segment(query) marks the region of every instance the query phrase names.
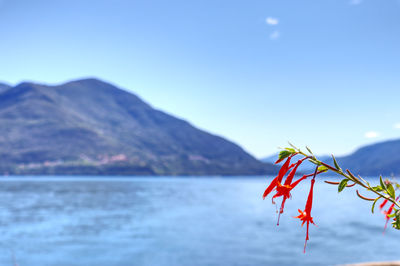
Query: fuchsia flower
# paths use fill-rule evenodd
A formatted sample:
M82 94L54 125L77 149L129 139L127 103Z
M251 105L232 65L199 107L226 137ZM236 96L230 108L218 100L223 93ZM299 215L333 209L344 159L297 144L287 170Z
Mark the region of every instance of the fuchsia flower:
M272 198L272 203L275 204L274 199L278 197L283 197L281 205L279 212L277 226L279 223L280 215L284 212L284 208L286 200L291 197L291 190L299 184L303 180L309 177L306 175L294 182L292 182L297 169L301 164L305 160L309 158L307 157L297 161L298 162L289 166L291 159L294 155L289 156L284 164L281 168L277 177L270 184L265 191L263 195L263 200L270 193L274 190L276 190L276 194ZM288 169L292 169L286 178L284 184L282 184L283 176L290 170ZM281 161L282 160L278 160L277 163Z
M393 202L393 205L392 203L387 211L385 211L381 212L385 215L386 222L385 223L384 231L386 230L388 222L389 222L390 218L389 216L392 212L395 204Z
M286 161L282 166L276 178L275 177L265 191L263 195L263 199L265 199L270 192L274 189L275 189L279 181L279 183L281 183L284 175L286 174L289 169L289 167L291 159L295 154L289 156ZM282 160L278 160L275 164L279 163Z
M379 206L386 219L385 230L390 219L393 218L393 227L400 230L399 211L396 206L400 197L395 198L395 190L390 181L380 179L381 186L371 187L368 182L359 176L359 179L351 173L347 168L345 173L338 164L333 155L334 167L320 161L314 156L308 156L293 146L294 149L288 147L279 154L280 159L275 162L275 165L286 159L279 171L278 175L274 178L263 193L263 200L273 191L276 193L272 196L272 203L275 204L275 198L283 197L279 211L277 209L278 217L277 225L279 225L280 216L284 211L285 203L287 199L291 198L291 191L302 181L312 176L311 184L304 210L298 209L299 215L295 217L301 221L301 226L306 225L306 234L304 246L304 253L305 253L307 243L309 239L309 231L310 223L316 225L311 214L313 203L313 193L315 182L315 177L319 174L330 170L345 177L341 182L325 181L327 184L338 185L338 192L340 192L346 187L351 187L357 184L365 188L374 192L379 196L376 198L368 198L361 195L357 189L356 192L357 196L364 200L373 201L372 212L378 199L384 198L383 202ZM306 159L310 159L313 164L317 165L313 174L304 175L293 182L295 174L299 167ZM292 164L291 163L292 158L297 155L296 150L298 150L301 155L305 157ZM391 204L387 210L382 210L390 200ZM349 180L353 183L348 185ZM311 155L313 153L307 148ZM379 192L384 191L383 194ZM282 179L286 176L285 180Z
M313 196L313 191L315 180L315 175L314 177L311 181L311 186L304 211L298 210L300 214L299 216L293 218L298 218L302 221L302 225L303 227L304 223L307 223L306 238L304 248L304 253L305 253L307 241L309 240L309 224L311 223L315 225L314 220L313 222L313 217L311 217L312 204Z
M393 202L389 207L388 210L385 210L381 212L385 215L385 217L386 221L384 229L384 233L386 229L389 221L390 219L389 215L391 214L395 205ZM388 201L388 199L386 199L379 205L381 206L379 206L381 210L384 208ZM400 197L400 196L396 198L396 201L398 201Z
M291 197L291 190L295 188L300 182L313 175L313 179L311 181L311 186L304 212L299 209L300 215L293 218L299 218L302 222L302 226L307 222L307 227L306 238L304 248L304 253L305 251L307 242L309 239L309 223L315 224L311 215L312 204L313 196L313 192L315 180L315 176L323 171L318 171L318 167L313 174L304 175L300 178L294 182L293 181L294 176L298 168L304 160L308 159L311 157L306 157L302 159L291 165L290 164L291 158L297 154L292 154L287 158L285 162L282 166L277 176L272 181L265 191L263 195L264 200L271 192L275 190L276 192L272 199L272 203L275 204L274 199L278 197L282 197L282 201L278 217L278 221L277 226L279 223L280 215L283 213L286 200ZM283 178L290 169L292 169L287 176L284 183L282 182ZM283 159L279 159L276 163L279 163Z
M383 209L386 204L387 204L388 200L389 199L385 199L380 205L380 207L379 205L380 209Z

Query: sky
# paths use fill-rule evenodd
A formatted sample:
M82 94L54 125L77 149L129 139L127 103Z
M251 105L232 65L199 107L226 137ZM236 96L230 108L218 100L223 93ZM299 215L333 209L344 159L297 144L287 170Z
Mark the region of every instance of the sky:
M199 128L233 141L258 158L275 153L289 141L301 147L307 145L317 154L348 154L363 145L400 137L400 0L394 0L190 0L16 0L0 0L0 80L13 85L23 81L57 84L85 77L97 77L134 93L156 108L188 121Z

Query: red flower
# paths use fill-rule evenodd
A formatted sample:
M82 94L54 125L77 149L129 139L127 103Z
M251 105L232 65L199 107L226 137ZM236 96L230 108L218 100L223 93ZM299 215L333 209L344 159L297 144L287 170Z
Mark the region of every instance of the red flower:
M282 196L285 198L287 198L291 197L290 191L294 188L294 186L298 184L298 182L297 181L295 185L291 184L294 176L296 172L298 167L302 162L302 160L299 160L295 165L286 178L284 185L282 185L280 181L277 181L277 184L275 188L277 192L273 197L272 200L277 197Z
M390 219L389 215L391 214L395 205L393 202L388 209L387 211L382 211L382 212L385 216L386 221L384 229L384 233L387 227L387 225ZM385 199L382 203L381 202L380 209L383 209L386 204L387 204L388 200L389 199ZM396 201L398 201L400 197L399 195L396 199Z
M282 185L279 181L276 187L276 193L272 198L273 203L274 203L274 199L281 196L283 197L279 213L279 215L283 213L284 209L285 201L289 198L291 198L291 190L295 188L300 182L308 177L306 175L298 179L297 181L293 182L293 178L299 166L304 160L303 158L303 160L299 160L291 171L286 178L284 185ZM278 219L279 221L279 216Z
M281 205L278 216L278 220L277 225L279 225L280 215L284 212L284 208L286 200L291 197L291 190L299 184L303 180L309 176L304 176L296 181L292 182L297 169L303 161L309 157L304 158L300 160L296 163L289 166L290 160L295 155L291 155L282 167L278 175L271 183L265 191L263 197L264 199L271 191L276 190L276 194L272 198L272 203L275 204L274 199L278 197L283 197ZM285 180L284 184L282 186L282 181L283 177L287 171L292 168L293 168L288 175Z
M290 162L291 158L296 154L292 154L294 155L289 156L286 161L282 166L276 178L275 177L265 191L263 195L263 199L265 199L270 192L277 186L278 182L281 183L284 175L285 175L290 168L292 166L288 166L290 165Z
M312 203L313 197L313 191L315 180L315 176L317 172L314 173L314 177L311 181L311 186L310 190L304 211L298 210L300 213L300 215L293 218L299 218L302 222L302 227L306 222L307 224L306 238L304 248L304 254L305 252L307 242L309 239L309 224L311 223L315 225L315 224L312 217L311 216Z
M386 199L380 204L379 208L382 209L383 209L386 204L387 204L388 200L389 199Z
M278 221L277 226L279 223L280 215L283 213L286 200L291 197L291 190L297 186L300 182L313 175L313 179L311 181L311 186L304 211L299 210L300 215L294 218L299 218L302 222L302 226L307 222L307 230L305 243L304 248L304 253L305 251L307 242L309 239L309 223L315 224L311 215L312 204L313 196L313 190L315 182L315 178L317 174L324 172L325 171L318 171L318 167L316 167L315 172L312 174L305 175L300 178L294 182L293 181L294 176L298 168L304 160L308 159L311 157L306 157L297 161L297 162L291 165L290 164L291 158L297 154L292 154L287 158L285 162L282 166L277 176L272 180L270 184L265 191L263 195L263 199L268 196L271 192L275 190L276 192L272 199L272 203L275 204L274 199L278 197L282 197L282 201L278 217ZM289 173L286 178L284 183L282 182L283 178L286 174L292 167L293 168ZM280 159L275 163L278 163L284 159Z
M386 221L384 229L384 233L387 227L387 225L390 219L389 215L390 215L393 210L395 204L394 203L392 204L391 205L387 211L384 211L382 212L385 216Z

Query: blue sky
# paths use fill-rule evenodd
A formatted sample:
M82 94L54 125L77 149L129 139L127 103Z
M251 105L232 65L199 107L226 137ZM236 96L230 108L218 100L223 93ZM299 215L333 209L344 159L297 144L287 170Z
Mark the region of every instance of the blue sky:
M400 137L400 0L267 0L253 1L193 0L94 1L62 0L0 0L0 80L13 84L26 80L53 84L88 76L102 78L137 94L155 107L187 120L200 128L235 141L255 156L260 157L271 154L290 141L300 146L308 145L318 153L345 154L364 144Z

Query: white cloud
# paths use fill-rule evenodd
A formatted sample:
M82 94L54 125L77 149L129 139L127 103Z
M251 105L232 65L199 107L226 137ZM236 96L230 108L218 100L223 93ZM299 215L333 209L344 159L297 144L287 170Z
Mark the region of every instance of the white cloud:
M362 3L364 1L362 0L350 0L349 4L352 5L358 5Z
M280 32L281 31L276 30L272 32L269 37L270 37L271 40L275 40L279 39L281 35Z
M379 136L379 133L374 131L371 131L367 132L364 134L365 138L375 138Z
M396 129L400 129L400 123L397 123L392 126Z
M279 20L276 18L271 17L267 17L266 19L266 23L269 25L277 25L279 24Z

